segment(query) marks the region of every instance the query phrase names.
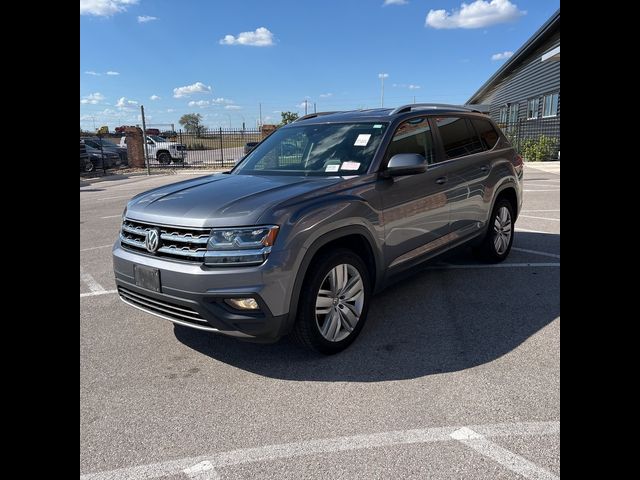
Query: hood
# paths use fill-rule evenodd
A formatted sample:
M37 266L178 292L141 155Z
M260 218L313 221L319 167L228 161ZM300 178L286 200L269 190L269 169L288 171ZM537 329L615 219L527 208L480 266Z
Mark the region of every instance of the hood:
M224 174L217 174L164 186L138 195L128 203L127 212L128 218L145 222L179 226L200 227L223 227L255 225L261 215L269 208L298 196L332 185L341 181L340 177L331 177L263 176Z

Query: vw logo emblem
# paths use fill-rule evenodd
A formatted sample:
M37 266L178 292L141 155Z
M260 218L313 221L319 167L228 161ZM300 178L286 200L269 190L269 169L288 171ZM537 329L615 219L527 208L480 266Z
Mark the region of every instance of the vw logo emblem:
M150 229L147 233L145 240L145 246L147 250L151 253L155 253L159 247L160 239L160 234L159 230L155 229Z

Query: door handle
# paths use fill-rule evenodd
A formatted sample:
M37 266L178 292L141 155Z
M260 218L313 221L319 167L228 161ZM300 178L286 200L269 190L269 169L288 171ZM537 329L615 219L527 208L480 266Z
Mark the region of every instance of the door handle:
M486 165L482 165L480 168L481 171L483 172L487 172L489 169L490 168Z
M448 177L444 176L436 179L435 182L436 183L441 185L446 183L447 182L447 178Z

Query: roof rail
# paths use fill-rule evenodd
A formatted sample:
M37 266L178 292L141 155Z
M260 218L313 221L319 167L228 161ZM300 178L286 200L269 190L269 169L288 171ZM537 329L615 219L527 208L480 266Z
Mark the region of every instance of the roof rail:
M326 112L320 112L308 114L301 117L292 122L293 123L304 120L330 114L337 113L339 112L335 111L328 111Z
M466 111L470 111L482 113L478 110L466 107L459 105L446 104L426 103L414 103L412 104L407 104L396 108L391 111L388 115L394 115L396 114L409 112L414 109L420 109L431 108L435 109L440 108L452 110Z

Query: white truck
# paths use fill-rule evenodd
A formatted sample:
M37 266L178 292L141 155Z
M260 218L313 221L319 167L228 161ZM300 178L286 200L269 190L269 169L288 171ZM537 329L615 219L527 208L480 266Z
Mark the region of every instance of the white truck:
M149 159L152 160L154 159L161 164L169 164L173 160L174 163L183 163L186 157L186 146L173 141L169 141L163 137L155 135L146 135ZM119 145L126 148L126 136L122 136Z

